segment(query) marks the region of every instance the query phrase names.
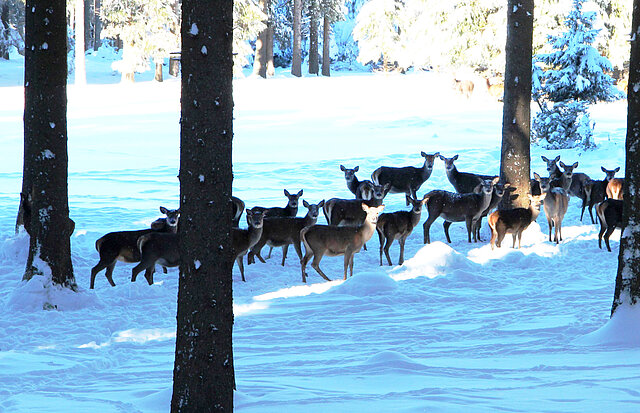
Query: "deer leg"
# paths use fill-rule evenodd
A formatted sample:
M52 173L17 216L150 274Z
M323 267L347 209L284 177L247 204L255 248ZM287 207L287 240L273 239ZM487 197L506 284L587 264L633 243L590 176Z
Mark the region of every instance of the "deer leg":
M601 219L601 227L598 236L598 245L601 250L602 248L602 246L601 245L603 236L607 229Z
M270 248L267 259L270 259L271 257L272 252L273 250L273 246L270 246Z
M609 239L611 235L614 231L615 230L615 226L610 226L609 228L608 226L604 235L604 238L607 249L610 253L612 251L610 247Z
M494 230L494 228L491 228L491 232L492 234L490 240L490 244L492 251L495 247L496 243L496 241L498 234L497 230Z
M429 244L430 242L430 237L429 230L430 232L430 227L437 217L434 213L434 216L432 220L432 214L429 214L429 216L423 225L423 244Z
M516 249L515 248L515 246L517 238L517 234L515 231L512 235L513 241L512 248Z
M474 226L475 231L474 233L477 241L480 242L482 241L481 236L481 232L482 220L483 216L480 216L480 217L477 221Z
M113 261L112 263L108 265L105 273L105 277L106 277L111 286L115 287L115 284L113 280L113 271L115 267L116 263L116 261Z
M500 231L498 231L496 244L500 249L503 239L505 238L506 234L506 229L504 232Z
M518 232L518 249L522 248L521 247L521 239L523 231L524 230L522 230Z
M314 253L314 258L311 264L312 268L314 268L319 275L325 279L325 280L330 281L330 280L322 270L320 269L319 264L324 254L324 250L320 252ZM346 276L346 270L345 272L345 278Z
M99 262L92 268L91 272L90 285L90 289L94 289L95 279L98 273L104 269L109 267L111 265L115 266L116 261L115 257L114 259L110 261L106 259L101 258ZM111 279L110 283L114 282ZM112 286L116 286L113 283ZM107 279L109 280L108 276Z
M154 281L153 280L153 275L155 271L155 266L153 266L146 269L144 276L147 281L149 285L153 285Z
M443 226L446 238L448 243L451 243L451 240L449 234L449 227L451 226L452 222L446 221L444 221Z
M379 241L379 258L380 266L384 265L383 264L382 260L383 252L384 236L382 232L382 230L377 227L376 226L376 231L378 235Z
M301 247L300 242L299 240L294 240L293 244L294 248L295 251L299 259L300 260L301 260L303 256Z
M246 282L244 274L243 255L238 255L240 256L236 257L236 263L237 263L241 273L241 278L243 282Z
M549 242L552 242L552 236L553 222L552 218L547 217L548 226Z
M391 237L387 237L386 240L385 244L384 249L385 256L387 260L389 266L392 266L392 261L391 261L389 252L391 244L393 243L393 238Z
M261 256L261 251L264 246L266 243L266 239L262 238L253 246L248 254L248 264L251 264L255 263L255 257L257 256L259 260L263 263L267 263L266 262Z
M306 266L310 258L314 255L312 251L311 250L307 250L303 258L301 258L300 263L301 264L302 280L303 283L306 283L306 276L307 278L306 270Z
M585 209L587 205L587 201L586 197L582 199L581 213L580 220L582 222Z
M468 234L468 243L471 243L472 241L472 237L471 235L473 231L473 219L469 217L467 217L466 219L465 217L465 222Z
M136 282L137 277L140 272L147 269L150 264L145 262L141 262L132 269L132 273L131 282Z
M282 262L281 264L284 268L285 262L287 255L289 244L285 244L287 245L284 245L282 249L283 249L283 253Z
M399 265L402 265L404 261L404 249L406 238L407 237L401 237L399 240L400 248Z

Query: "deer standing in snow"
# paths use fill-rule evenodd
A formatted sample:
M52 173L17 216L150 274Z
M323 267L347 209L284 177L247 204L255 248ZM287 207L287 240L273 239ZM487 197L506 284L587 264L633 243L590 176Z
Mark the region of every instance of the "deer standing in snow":
M394 167L382 166L378 168L372 173L371 178L374 184L383 186L389 183L389 192L394 193L404 193L411 196L412 198L417 199L417 192L422 185L428 180L432 173L435 159L439 155L439 151L434 154L427 154L421 151L421 156L425 158L424 165L420 168L411 166L403 167Z
M518 241L518 248L520 248L522 234L529 225L536 220L540 212L540 207L547 194L543 193L539 195L528 195L531 202L529 208L516 208L504 210L499 210L495 211L489 215L488 220L489 225L492 231L492 236L490 241L491 249L494 249L495 246L501 247L502 241L507 233L511 233L513 237L513 248L515 248L516 238Z
M389 253L389 249L394 240L398 240L400 247L399 265L402 265L404 261L404 248L406 240L420 220L422 208L426 200L416 200L407 195L406 196L407 203L412 207L410 211L399 211L391 213L383 213L378 218L376 226L380 244L379 253L380 251L380 265L383 265L382 259L383 249L389 266L393 265L392 264Z

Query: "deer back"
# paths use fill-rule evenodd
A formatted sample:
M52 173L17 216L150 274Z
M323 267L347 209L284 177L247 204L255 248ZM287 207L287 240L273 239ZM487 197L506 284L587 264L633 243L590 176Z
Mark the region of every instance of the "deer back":
M150 232L139 237L137 241L137 246L141 256L141 261L148 257L152 258L154 262L166 267L174 267L180 265L180 258L178 240L178 234L167 232Z

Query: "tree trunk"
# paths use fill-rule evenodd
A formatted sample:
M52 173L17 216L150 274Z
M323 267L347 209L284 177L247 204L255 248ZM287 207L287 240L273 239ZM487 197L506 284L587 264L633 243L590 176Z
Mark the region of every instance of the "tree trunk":
M94 51L98 51L98 50L101 45L101 33L102 25L100 17L101 0L94 0Z
M181 36L182 42L182 74L180 169L180 207L183 218L178 231L181 261L178 296L177 326L173 394L171 404L171 412L233 411L234 368L232 342L233 313L232 302L232 275L233 257L231 237L232 205L231 201L233 116L232 84L233 68L232 53L233 1L205 2L199 0L183 0ZM207 47L208 54L200 53L203 45ZM193 36L193 26L197 24L197 34Z
M0 37L5 38L3 39L8 39L9 27L9 5L7 1L5 1L0 4ZM0 58L7 60L9 60L9 52L8 48L2 51L2 54L0 54Z
M640 171L637 166L640 161L640 153L637 149L640 145L640 94L636 87L628 87L628 103L626 149L626 163L623 208L623 230L620 242L617 273L615 287L614 298L611 313L612 317L617 308L623 305L631 306L636 304L640 298L640 198L636 195L640 184ZM640 85L640 49L637 36L632 36L630 58L629 85ZM640 0L634 0L633 4L631 33L637 33L640 28Z
M301 29L302 7L302 0L294 0L293 17L293 47L292 66L291 71L292 75L299 77L302 75L301 68Z
M84 0L84 15L83 13L84 19L84 50L85 52L92 48L93 48L92 29L92 12L93 0Z
M324 13L323 28L323 44L322 67L322 76L330 76L330 27L329 18L326 12Z
M67 106L66 86L67 80L67 45L66 0L51 0L45 8L36 0L27 0L26 9L33 12L26 13L25 28L25 95L24 128L25 149L24 158L26 175L22 178L33 185L29 190L32 195L31 231L29 254L24 279L28 279L37 274L50 275L52 282L75 290L77 286L73 273L70 246L71 225L69 225L68 186L67 122L66 118Z
M502 135L501 159L500 172L501 180L509 183L516 188L511 197L504 197L499 208L504 209L516 207L528 207L530 190L530 120L532 48L534 0L509 0L507 11L507 32Z
M267 0L259 0L259 6L263 12L267 15L267 20L265 29L260 32L256 41L255 49L256 47L253 69L253 74L266 78L267 76L267 51L268 39L267 41L269 27L267 21L268 23L269 8Z
M319 56L318 49L319 51L318 32L318 19L317 15L318 11L318 7L317 0L314 0L313 8L310 12L309 55L309 74L313 74L318 75L319 71Z
M155 73L154 80L159 82L163 82L163 64L162 59L157 59L160 60L156 62L154 58L155 68Z
M169 59L169 64L168 71L169 75L174 76L172 77L177 77L180 71L180 58L176 56L172 55Z
M75 0L75 63L74 76L76 85L86 85L85 51L85 18L84 14L85 10L85 0Z
M268 24L267 43L267 76L272 78L275 74L275 70L273 50L274 40L274 33L273 24L270 19Z

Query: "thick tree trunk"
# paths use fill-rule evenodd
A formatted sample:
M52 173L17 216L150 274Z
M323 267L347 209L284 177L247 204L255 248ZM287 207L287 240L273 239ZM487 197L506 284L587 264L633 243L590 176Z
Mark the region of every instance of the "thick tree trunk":
M233 311L232 302L232 269L233 261L231 237L232 205L231 201L233 116L232 83L233 67L232 55L233 1L205 2L199 0L182 0L182 74L180 172L180 207L182 215L178 234L181 260L178 296L176 347L173 394L171 404L171 412L233 411L234 369L232 343ZM204 45L208 53L201 53Z
M328 16L325 11L323 22L323 44L322 67L322 76L330 76L330 24Z
M302 7L302 0L294 0L293 17L293 48L292 65L291 72L293 76L302 77L301 65L302 61L301 50L301 29Z
M159 82L163 82L163 64L161 60L158 63L154 58L155 68L155 73L154 80Z
M511 198L504 196L500 208L529 207L528 195L530 191L530 114L533 23L534 0L509 0L508 7L505 75L500 175L502 180L516 187Z
M628 87L628 107L627 122L625 183L623 205L623 230L620 242L617 274L611 316L621 305L636 305L640 299L640 197L637 196L640 183L640 171L638 167L640 160L640 111L640 94L636 87ZM638 42L638 36L634 34L631 38L629 85L640 85L640 48ZM631 32L637 34L640 29L640 0L634 0L633 4Z
M268 25L261 31L258 36L255 47L256 48L253 69L253 74L266 78L267 76L267 52L268 40L267 40L269 28L268 23L264 23ZM264 13L268 16L269 14L269 5L267 0L259 0L259 6Z
M69 224L68 185L67 123L66 119L67 105L66 87L67 79L67 45L66 0L51 0L45 8L36 0L28 0L25 7L32 12L26 13L25 28L25 107L24 115L25 161L25 182L31 182L32 206L29 254L24 278L28 279L37 274L50 275L53 283L73 289L77 288L71 260L70 239L72 228Z
M275 74L275 68L273 51L274 39L274 33L273 24L270 19L268 24L267 41L267 76L272 78Z
M94 15L94 51L97 51L101 45L101 33L102 25L100 17L101 0L94 0L94 12L93 17Z
M316 17L317 11L317 1L314 1L315 9L311 11L310 15L309 52L309 73L312 74L318 75L319 71L319 46L318 29L319 31L318 22L318 18Z
M85 52L93 47L92 30L93 20L92 22L93 10L93 0L84 0L84 15L83 13L84 19L84 50Z
M75 63L74 76L76 85L86 85L85 51L85 0L75 0Z

